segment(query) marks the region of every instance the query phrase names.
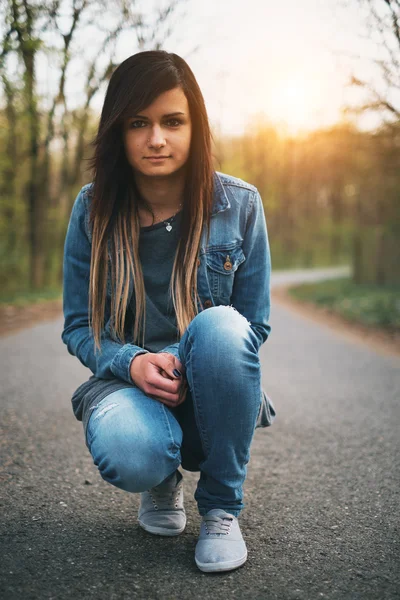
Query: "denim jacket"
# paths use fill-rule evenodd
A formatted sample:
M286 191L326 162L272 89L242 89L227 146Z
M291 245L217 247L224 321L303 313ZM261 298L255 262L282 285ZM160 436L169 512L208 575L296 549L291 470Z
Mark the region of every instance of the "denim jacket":
M259 193L256 187L238 178L216 171L214 175L214 193L208 245L206 245L206 229L203 230L198 259L197 287L201 303L197 302L199 311L218 305L230 305L247 318L256 337L258 349L266 340L271 330L269 322L270 308L270 285L271 257L263 204ZM83 365L89 368L96 377L107 379L118 378L131 384L130 366L135 356L149 351L132 343L132 334L127 333L125 345L113 340L109 334L110 316L109 312L111 288L110 281L107 282L106 325L101 338L101 352L94 348L94 340L88 324L88 296L91 250L91 228L89 222L89 213L92 184L87 184L81 188L74 202L65 239L63 269L63 297L64 327L61 336L70 353L78 358ZM263 404L259 419L259 426L269 426L275 418L275 410L272 402L263 389ZM164 348L159 352L169 352L180 360L178 351L179 341Z

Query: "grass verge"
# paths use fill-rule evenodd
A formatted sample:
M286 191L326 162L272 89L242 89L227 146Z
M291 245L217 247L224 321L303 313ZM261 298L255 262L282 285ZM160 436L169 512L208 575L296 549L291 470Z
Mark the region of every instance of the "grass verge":
M400 332L400 286L379 286L368 284L354 284L350 278L339 278L313 283L309 283L288 287L287 292L290 297L326 308L352 322L368 326L377 327L393 333Z
M43 302L57 300L62 298L62 289L58 289L51 288L38 291L23 290L10 294L0 294L0 305L11 305L17 307L25 307L25 306Z

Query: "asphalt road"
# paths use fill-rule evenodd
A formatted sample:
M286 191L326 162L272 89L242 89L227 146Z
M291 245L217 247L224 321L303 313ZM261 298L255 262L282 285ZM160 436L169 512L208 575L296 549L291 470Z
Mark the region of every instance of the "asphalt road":
M260 351L263 368L263 385L277 406L277 419L272 427L256 431L245 487L246 507L239 518L250 556L243 568L224 574L203 574L194 564L194 549L198 534L199 518L193 498L196 474L184 472L188 529L178 538L159 538L142 531L137 524L138 496L114 488L101 478L84 443L82 425L74 417L69 400L76 387L91 373L68 353L60 338L63 318L48 322L0 339L0 356L2 368L0 435L1 526L0 599L163 599L272 599L287 600L339 599L379 600L400 598L399 538L400 358L383 356L275 303L272 291L271 335ZM301 280L300 273L274 274L273 284Z

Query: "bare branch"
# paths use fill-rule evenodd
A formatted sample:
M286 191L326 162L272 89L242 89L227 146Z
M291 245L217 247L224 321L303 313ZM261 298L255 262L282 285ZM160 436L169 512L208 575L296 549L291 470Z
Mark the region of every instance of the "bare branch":
M387 100L381 97L375 89L367 82L361 80L352 75L348 84L350 86L354 86L361 87L369 91L375 98L375 99L360 106L356 107L348 107L344 110L357 113L361 113L367 110L376 110L374 111L385 109L400 118L400 111L395 107Z
M400 5L399 2L393 2L390 0L384 0L385 2L388 6L391 13L391 17L393 32L400 48L400 35L399 16L396 12L392 4L396 4L399 9Z
M142 20L136 30L137 40L139 48L143 49L146 47L157 49L161 49L176 27L176 22L172 22L172 17L179 7L188 0L171 0L170 4L165 9L158 9L156 21L150 25L145 24ZM170 23L166 30L162 33L162 28L166 23ZM149 30L150 33L146 35L145 30Z
M371 60L379 69L382 79L386 84L388 89L396 90L400 88L400 33L399 26L400 10L400 0L383 0L389 10L390 14L382 15L378 12L376 4L370 0L367 0L369 15L369 25L371 34L378 33L380 40L381 47L383 47L389 59L375 58ZM353 86L361 87L368 91L371 96L371 100L363 104L356 109L349 108L350 111L360 113L367 110L378 111L386 111L400 119L400 108L398 108L390 101L379 93L374 85L358 78L352 74L348 85ZM393 40L395 40L395 48L393 45ZM359 0L361 4L364 0Z
M1 71L4 67L4 62L7 55L10 52L11 48L11 36L14 30L12 26L6 33L3 39L0 43L2 49L0 55L0 69Z
M50 143L54 136L54 115L57 104L63 102L66 108L66 101L64 93L66 72L70 59L70 47L72 39L82 13L85 9L87 5L87 0L82 0L82 3L77 0L73 0L73 7L72 22L69 30L67 34L62 34L64 43L63 58L60 75L57 95L53 98L53 102L48 115L46 137L44 141L44 146L47 152L50 144ZM57 14L59 3L55 1L52 11L52 17L56 23Z

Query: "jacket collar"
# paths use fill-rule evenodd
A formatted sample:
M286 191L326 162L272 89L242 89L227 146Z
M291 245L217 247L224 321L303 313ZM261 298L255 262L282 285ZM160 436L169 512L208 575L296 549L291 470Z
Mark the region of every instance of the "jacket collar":
M218 172L214 170L214 190L213 203L211 215L212 216L227 209L231 206L220 176Z

